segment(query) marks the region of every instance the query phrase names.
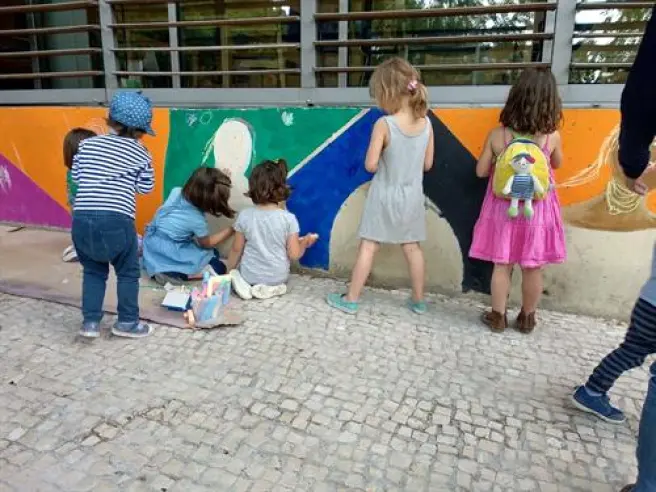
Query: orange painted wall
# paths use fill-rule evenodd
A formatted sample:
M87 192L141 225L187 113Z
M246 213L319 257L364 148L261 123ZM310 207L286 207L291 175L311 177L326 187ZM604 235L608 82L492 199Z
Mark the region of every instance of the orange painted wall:
M598 155L601 145L619 121L619 113L615 110L583 109L570 109L565 111L564 123L562 129L565 163L556 173L557 182L562 183L593 163ZM434 111L438 116L468 149L475 157L480 154L486 135L490 129L498 125L499 109L441 109ZM602 192L610 174L608 170L603 170L599 178L593 182L583 186L559 189L561 204L565 206L590 199Z
M26 107L26 108L0 108L0 152L59 204L66 208L65 170L62 160L62 142L65 134L72 128L79 126L91 128L100 131L104 130L105 109L88 107ZM564 165L556 174L559 185L584 169L592 165L598 157L603 142L618 124L619 114L617 110L594 109L567 109L562 130L565 158ZM475 156L479 154L487 132L497 125L499 109L456 108L452 109L438 109L434 112ZM154 119L154 127L157 137L146 137L143 141L152 153L156 178L155 192L138 200L138 211L137 224L141 231L162 201L164 169L168 141L176 136L170 134L168 109L156 109ZM582 185L557 189L564 207L597 197L603 192L611 172L609 166L603 166L597 176ZM656 212L656 194L652 194L646 202L650 212Z
M90 128L97 132L106 132L105 118L107 110L100 108L77 107L73 108L59 107L0 108L0 152L28 176L47 194L63 207L67 207L66 184L66 169L63 164L62 145L64 137L70 129L77 127ZM153 127L157 137L145 137L143 141L152 154L156 179L155 190L151 194L139 197L137 204L137 224L141 230L161 203L163 185L164 165L169 134L169 111L165 109L155 109Z

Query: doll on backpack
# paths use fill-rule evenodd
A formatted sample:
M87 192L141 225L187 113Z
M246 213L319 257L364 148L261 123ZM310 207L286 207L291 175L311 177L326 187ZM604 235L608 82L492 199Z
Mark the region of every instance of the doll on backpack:
M492 309L483 315L483 322L497 333L507 328L507 302L511 284L511 273L514 266L519 265L522 272L522 305L516 324L520 332L529 333L536 327L536 312L542 291L542 269L545 265L565 262L566 257L565 238L558 197L553 187L553 169L560 167L563 158L560 134L557 130L562 119L561 102L554 77L549 70L531 70L524 71L512 88L500 117L501 126L490 132L476 166L476 176L490 179L480 214L475 226L470 257L494 263L491 285ZM523 214L519 214L520 201L524 204Z

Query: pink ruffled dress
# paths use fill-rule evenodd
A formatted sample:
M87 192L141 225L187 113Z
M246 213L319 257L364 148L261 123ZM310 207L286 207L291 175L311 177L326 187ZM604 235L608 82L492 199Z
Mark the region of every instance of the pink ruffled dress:
M526 268L538 268L548 264L563 263L566 259L566 250L565 237L559 201L556 191L552 188L543 200L537 200L533 202L534 215L530 220L521 215L515 218L508 217L509 200L496 197L493 192L492 181L490 177L481 211L473 232L473 239L469 254L473 258L487 261L497 264L516 264ZM550 155L548 136L543 148L546 155ZM555 182L552 169L550 170L551 182ZM492 177L495 168L491 172Z

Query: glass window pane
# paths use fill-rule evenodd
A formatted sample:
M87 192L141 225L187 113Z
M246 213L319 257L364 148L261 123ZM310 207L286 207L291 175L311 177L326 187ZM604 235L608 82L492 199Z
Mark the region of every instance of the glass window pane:
M36 29L99 24L97 8L86 8L72 11L50 11L6 13L0 16L0 30L25 30L25 33L11 34L0 34L0 90L25 89L60 89L103 88L104 84L102 55L100 51L100 33L98 29L91 29L87 32L50 33L46 34L27 31ZM4 0L3 7L26 5L22 0ZM49 74L38 77L30 77L30 74ZM59 3L51 0L39 3L44 4ZM62 72L61 76L50 75ZM28 53L38 52L36 56ZM11 76L3 79L2 75Z
M629 67L633 61L648 19L652 9L632 8L628 2L626 9L596 9L592 10L582 9L580 4L576 15L575 28L572 50L572 65L570 73L570 83L574 84L587 83L600 83L623 84L626 80Z
M341 36L353 42L346 50L347 66L368 68L360 72L349 73L345 78L349 87L362 87L368 84L372 68L391 56L405 57L416 66L425 68L422 72L426 85L462 85L507 84L515 77L519 69L474 70L480 65L496 63L548 63L550 54L544 51L544 39L532 35L545 33L547 12L474 13L464 12L453 16L392 17L369 20L350 20ZM349 11L356 12L434 9L454 7L452 2L412 0L349 0ZM340 47L336 46L323 46L318 49L318 66L323 67L338 67ZM340 23L336 21L318 22L318 40L333 41L340 39ZM318 12L331 13L339 12L339 0L319 0ZM320 73L318 84L322 87L338 86L338 73ZM466 2L469 7L498 5L506 2L480 1ZM440 70L434 66L471 65L460 70ZM465 36L486 36L489 38L468 40ZM488 39L493 35L511 37L511 39ZM410 43L402 43L405 38ZM364 41L360 46L356 41ZM530 3L523 0L517 3Z
M117 70L121 72L132 72L128 75L119 75L118 79L120 87L139 88L172 88L171 65L171 52L166 50L162 51L147 48L169 48L169 29L167 25L151 27L143 26L114 29L115 40L117 48L131 48L135 51L118 51L116 57ZM168 23L168 4L160 4L138 3L133 5L127 5L121 4L114 6L114 19L117 24ZM148 75L141 75L140 72L146 72ZM161 72L163 75L154 75Z
M300 14L300 1L293 2L272 0L265 1L232 3L209 1L201 1L188 4L184 3L178 4L178 20L185 21L224 19L234 21L232 25L181 26L178 30L179 45L186 48L203 47L199 50L184 49L180 54L181 72L193 72L193 76L182 76L182 87L280 88L300 86L300 28L298 20L289 20ZM246 19L272 18L266 22L248 22ZM238 72L229 75L223 72ZM198 72L211 72L206 75Z

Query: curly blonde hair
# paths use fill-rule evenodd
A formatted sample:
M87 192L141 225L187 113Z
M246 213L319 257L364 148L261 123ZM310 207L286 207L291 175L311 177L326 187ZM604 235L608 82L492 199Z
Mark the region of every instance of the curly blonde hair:
M390 114L398 112L402 107L404 99L406 97L416 119L425 117L428 110L428 96L426 87L421 81L420 72L404 59L397 57L393 57L385 61L376 68L370 80L370 93L376 104Z

